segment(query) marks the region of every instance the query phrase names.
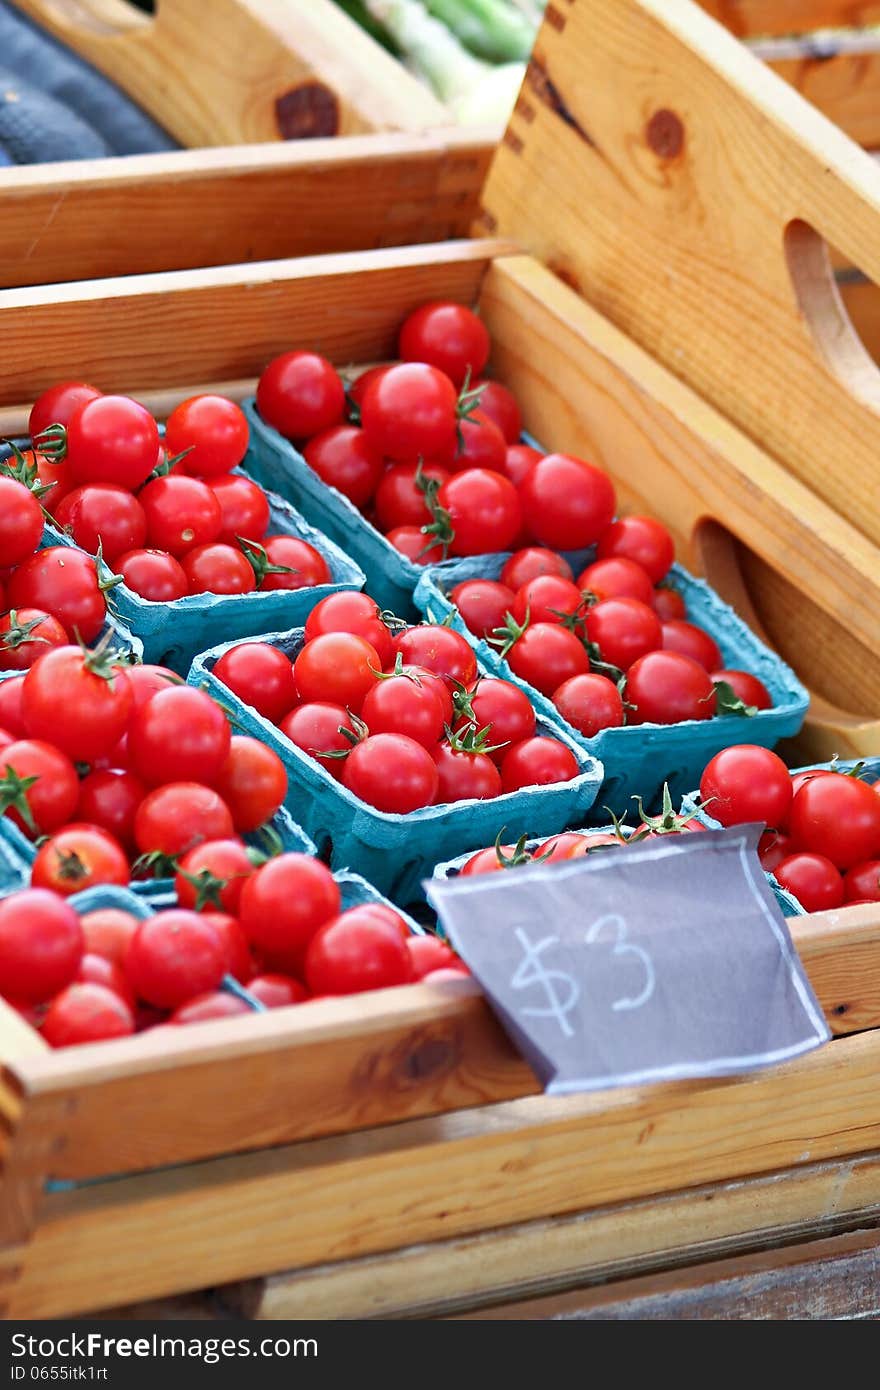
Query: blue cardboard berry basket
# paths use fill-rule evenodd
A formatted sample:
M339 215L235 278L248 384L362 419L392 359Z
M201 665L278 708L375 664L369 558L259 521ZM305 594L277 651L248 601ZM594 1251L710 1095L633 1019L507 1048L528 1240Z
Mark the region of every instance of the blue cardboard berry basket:
M189 683L204 687L232 711L240 726L276 751L287 768L291 802L306 831L316 843L320 855L334 868L352 867L400 903L419 901L421 880L439 859L493 842L500 830L514 839L523 833L553 834L587 815L604 777L601 764L561 727L539 714L537 731L555 737L572 750L581 770L571 782L524 789L489 800L471 800L423 808L404 816L377 811L353 795L317 762L292 744L278 729L235 696L212 673L216 660L237 643L233 640L205 652L192 663ZM265 642L294 658L304 643L304 632L301 628L250 639Z
M695 784L708 760L723 747L746 742L772 747L781 739L795 735L802 726L810 697L793 671L757 637L729 606L703 581L695 578L679 565L673 565L669 580L685 599L689 619L703 626L719 644L726 668L749 670L763 681L773 699L773 708L749 718L731 715L671 725L646 724L607 729L588 739L566 722L549 699L518 678L495 648L469 632L447 594L453 586L469 578L498 578L505 557L485 555L423 570L413 598L421 614L430 621L447 622L469 640L487 670L525 688L538 711L605 766L605 778L596 805L617 814L625 813L634 794L642 797L647 807L657 804L665 782L676 799Z

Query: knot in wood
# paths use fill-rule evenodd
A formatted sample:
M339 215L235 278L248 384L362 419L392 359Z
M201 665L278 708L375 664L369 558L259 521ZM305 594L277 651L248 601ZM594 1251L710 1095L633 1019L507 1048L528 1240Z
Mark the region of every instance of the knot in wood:
M662 108L652 114L646 126L646 140L653 152L663 159L673 159L679 155L684 145L685 132L682 120L673 110Z
M302 139L335 136L339 131L339 105L336 95L322 83L311 81L292 88L275 100L276 122L282 139Z

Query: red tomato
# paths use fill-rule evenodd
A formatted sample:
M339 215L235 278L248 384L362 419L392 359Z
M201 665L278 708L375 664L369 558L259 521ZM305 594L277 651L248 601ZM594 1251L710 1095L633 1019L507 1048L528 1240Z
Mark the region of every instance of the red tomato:
M31 409L28 422L28 432L32 439L52 424L67 425L76 409L87 402L98 398L103 393L88 384L79 382L64 382L49 388L38 397Z
M100 954L87 952L83 957L76 977L77 983L89 983L101 985L119 996L132 1010L135 1006L135 997L130 984L121 966Z
M308 991L299 980L287 975L272 973L256 977L248 983L248 992L270 1009L290 1006L306 1001L310 996Z
M19 564L33 554L42 536L43 518L40 504L28 487L10 477L0 476L0 569Z
M228 595L252 593L257 587L253 566L240 549L221 543L208 543L194 548L182 557L181 565L187 581L188 593L195 594L207 592Z
M705 769L700 782L700 796L706 812L726 826L762 821L771 828L784 825L791 803L791 784L787 768L780 758L770 750L754 745L740 745L723 750L714 756Z
M430 545L430 538L418 526L403 526L394 528L387 533L386 540L397 550L413 563L419 565L431 565L439 563L444 559L443 548L440 544Z
M4 996L30 1003L41 1003L50 998L74 979L84 952L83 931L77 914L65 900L48 890L36 888L15 893L0 902L0 974Z
M507 445L501 430L480 410L475 410L459 423L459 447L450 465L452 472L461 472L471 468L480 468L492 470L506 476L506 463Z
M339 889L330 871L319 861L303 854L287 853L269 861L258 869L245 883L241 896L240 920L248 939L270 967L286 973L299 974L308 944L321 926L338 915L342 907Z
M11 670L26 671L43 655L53 648L68 645L69 638L63 627L57 619L39 609L25 608L4 614L0 621L0 670Z
M676 590L667 586L662 586L654 589L652 602L655 611L662 622L678 619L684 619L686 615L686 606L682 595Z
M632 664L627 674L625 699L631 707L625 715L629 724L672 724L687 720L712 719L716 709L716 694L711 680L704 668L690 658L673 652L653 651Z
M662 644L662 627L653 610L635 598L605 599L589 609L586 618L587 636L598 648L604 661L625 672L640 658L660 648Z
M319 635L331 632L349 632L366 640L378 653L382 670L394 661L394 647L392 635L382 618L377 603L366 594L353 591L341 591L327 596L318 603L308 616L305 626L305 634L307 642Z
M595 847L595 838L575 832L566 832L542 842L535 852L536 857L540 856L542 861L548 863L557 862L585 855L591 847ZM609 835L607 840L617 842L615 836Z
M225 544L236 545L238 537L257 542L262 541L270 525L270 512L268 500L262 488L250 479L239 475L222 475L207 480L207 484L219 504L221 516L220 530L217 539Z
M342 422L345 410L345 393L342 381L332 364L320 355L304 351L294 351L283 354L270 362L259 379L256 396L257 408L262 418L286 437L293 440L306 439Z
M295 706L297 699L292 663L282 651L262 642L246 642L232 648L220 656L213 669L213 674L245 703L254 708L271 722L276 723Z
M488 579L474 579L464 581L454 586L450 593L450 599L458 609L463 621L470 631L479 637L485 637L504 624L505 615L512 610L515 597L514 592L505 585Z
M265 538L264 547L269 564L281 568L284 572L274 573L270 570L265 573L259 585L260 591L279 590L294 590L331 583L333 576L325 558L314 546L296 536L276 535Z
M119 557L114 565L115 572L123 577L126 585L132 592L151 602L168 603L185 596L189 591L187 576L178 560L161 550L151 549L132 550Z
M525 584L542 575L554 575L572 581L573 573L570 566L563 556L557 554L553 551L539 547L527 547L516 552L506 562L499 577L501 582L516 592Z
M248 736L237 735L232 737L229 752L215 783L217 789L231 811L235 828L240 833L254 831L273 817L283 803L287 788L287 775L283 764L277 754L260 741Z
M11 609L37 608L56 617L68 633L75 635L88 644L96 638L106 618L106 601L99 585L94 558L69 546L63 545L44 548L37 552L18 567L9 581L7 599Z
M736 670L716 670L712 670L711 679L713 683L722 681L729 685L736 696L745 704L759 709L768 709L772 707L772 699L765 685L756 677L748 672Z
M227 398L219 395L206 394L192 397L179 404L168 417L165 436L165 449L171 457L190 449L182 465L187 473L200 477L212 477L228 473L243 460L249 444L249 430L246 418L240 407Z
M424 492L417 484L417 475L443 484L450 477L447 469L435 464L423 465L420 476L416 464L396 464L386 470L377 487L375 497L376 518L379 529L386 532L408 525L420 527L429 523L431 519ZM423 544L427 543L429 537L423 537Z
M363 703L361 715L371 734L403 734L427 748L432 748L442 736L444 724L444 709L434 690L413 674L384 677L369 690Z
M46 1013L41 1029L42 1036L53 1047L58 1048L128 1036L135 1031L134 1016L127 1003L114 991L99 983L85 982L71 984L52 1001Z
M605 728L620 727L624 721L623 700L613 681L598 673L589 672L571 678L563 683L552 695L553 703L568 723L586 737L592 737Z
M223 990L206 992L189 1000L177 1008L171 1015L167 1022L177 1025L185 1025L250 1014L254 1012L245 1001Z
M490 729L489 741L490 745L501 745L491 756L495 764L500 764L510 746L534 735L536 722L534 709L525 691L507 681L497 678L486 677L480 679L470 697L470 706L473 716L473 721L479 730L486 727Z
M237 912L244 883L254 871L254 866L243 843L235 839L207 841L194 847L180 858L174 880L175 889L179 906L198 911L214 909L233 918Z
M436 746L434 754L439 780L435 801L439 804L475 799L479 800L496 798L502 791L502 780L498 768L490 755L484 753L455 749L445 741Z
M24 676L14 676L0 681L0 725L15 738L25 738L25 729L21 705L21 698Z
M387 372L392 364L381 364L369 368L362 372L349 384L347 394L355 409L355 413L359 412L365 392L369 385Z
M453 720L453 701L450 686L444 677L422 666L403 664L400 672L394 667L395 674L402 674L417 678L420 683L433 691L443 712L443 723L450 726Z
M528 581L517 591L511 612L518 623L561 623L564 617L585 611L583 594L579 588L569 580L553 575L542 575Z
M367 693L375 683L381 670L380 659L374 647L363 638L348 632L328 632L308 640L294 661L294 676L299 697L304 704L314 701L342 705L359 714Z
M310 942L305 959L306 980L313 993L343 995L406 984L414 979L414 969L407 946L394 931L378 921L365 908L355 907L341 914L336 920L324 925Z
M590 664L588 654L582 642L570 631L556 623L539 623L530 625L515 642L507 654L507 661L512 671L528 684L548 696L571 677L588 672Z
M863 861L880 857L880 800L870 785L857 778L835 773L830 776L813 778L800 787L791 804L789 828L799 848L805 851L825 855L839 870L846 870Z
M81 783L77 814L80 819L100 827L111 835L129 852L135 850L134 825L137 810L147 793L146 785L132 772L119 769L93 771Z
M440 506L448 513L452 534L449 544L450 554L460 556L478 555L493 550L507 550L515 540L521 528L523 516L516 488L505 475L482 468L472 468L465 472L455 474L440 487L437 500Z
M462 634L441 625L424 623L407 629L394 639L394 648L402 657L405 664L421 667L442 677L451 689L457 683L466 687L471 685L477 676L476 654Z
M139 998L157 1008L174 1009L195 996L218 987L226 971L226 955L218 934L198 913L182 909L170 909L157 913L141 923L130 944L125 959L125 972Z
M386 926L391 926L405 943L411 938L411 930L404 918L390 904L380 901L370 901L361 905L361 910L380 921Z
M122 965L129 944L139 925L139 919L131 913L117 908L95 909L81 917L81 922L86 952L91 955L99 955L118 966Z
M454 451L458 414L458 401L455 385L447 375L429 364L408 362L390 367L372 380L364 391L360 407L362 425L370 444L385 456L399 462L417 463L418 459L432 460Z
M524 740L509 749L501 765L501 774L504 793L512 792L526 786L543 785L569 781L579 775L580 769L572 751L556 739L539 736Z
M847 903L855 901L867 901L880 902L880 858L859 863L849 868L844 877L844 895Z
M128 668L128 676L133 692L135 709L139 708L156 694L173 686L180 686L184 684L180 676L166 667L153 664L136 664Z
M625 557L613 557L596 561L585 568L576 580L578 589L588 591L598 599L626 597L637 599L650 607L654 605L655 593L649 577L641 566Z
M420 744L405 736L394 734L379 734L367 738L353 747L344 763L342 782L358 798L382 812L401 815L431 804L436 800L439 784L438 772L431 754Z
M818 777L832 776L836 774L829 769L816 768L803 770L799 772L791 773L792 799L796 796L802 786ZM787 824L783 827L788 829Z
M91 554L97 554L99 547L103 558L110 567L122 555L146 545L147 520L139 500L125 488L110 484L90 484L76 488L61 499L55 508L55 520L60 527L70 534L76 543Z
M494 845L479 851L468 859L459 872L461 876L475 876L503 870L509 867L499 856L498 851ZM504 855L510 855L514 849L514 845L504 845L500 848Z
M382 453L374 447L361 428L356 426L339 424L310 439L303 452L307 463L327 485L335 488L349 498L356 507L363 508L372 500L385 468Z
M75 811L79 797L79 784L74 765L68 757L51 744L22 738L4 748L0 760L3 774L0 778L0 813L6 812L23 831L37 835L49 834L69 822Z
M832 909L840 906L844 899L844 885L842 877L833 863L821 854L795 853L783 860L773 871L779 884L795 896L808 913Z
M662 649L676 652L690 657L701 665L710 673L722 665L720 648L710 634L697 625L683 620L673 619L662 623Z
M280 722L279 729L294 744L316 760L337 780L341 779L345 760L324 755L336 752L349 752L354 744L339 731L346 728L354 735L354 727L348 712L342 705L315 702L292 709Z
M170 782L147 794L136 813L134 830L135 842L141 853L177 857L201 842L233 838L235 832L231 812L217 792L194 782Z
M543 457L540 451L524 444L512 443L507 447L503 469L501 469L514 485L519 488L526 476Z
M607 473L585 461L565 454L551 454L541 458L518 485L522 509L531 529L542 545L572 551L595 543L613 518L616 502L614 487Z
M151 787L170 781L190 781L213 785L229 753L231 732L225 715L209 694L182 684L160 691L132 715L129 728L129 752L132 769Z
M244 985L248 985L255 975L257 968L250 950L248 939L239 921L227 913L214 910L202 911L202 919L214 929L223 945L226 961L226 972Z
M23 690L23 716L30 737L51 742L74 761L88 762L110 751L126 731L133 706L133 693L124 667L110 664L109 654L90 653L71 645L48 650L26 673Z
M147 521L149 547L169 552L178 559L194 548L211 543L218 538L222 525L222 513L216 493L202 480L182 474L173 473L153 480L140 492L139 499Z
M408 315L400 331L398 346L401 359L406 362L429 363L445 372L457 386L461 386L466 377L477 378L483 370L489 357L490 343L488 331L480 319L468 307L452 302L438 301L425 304Z
M106 395L82 402L71 414L67 427L67 456L72 480L77 484L96 483L116 484L134 491L142 485L156 466L159 447L158 428L152 415L138 402L123 396Z
M49 489L40 499L41 505L52 516L60 501L74 486L69 467L66 459L56 463L46 458L43 454L30 451L24 451L27 464L35 468L37 481L40 485Z
M432 971L448 968L457 970L462 974L469 973L461 960L449 946L432 933L423 935L411 935L405 944L409 954L415 980L420 980Z
M83 823L69 824L43 842L37 852L31 871L32 886L49 889L65 897L100 884L128 885L130 875L128 859L120 844L99 827Z
M792 837L778 830L770 829L762 834L759 842L758 853L762 867L766 873L774 873L777 866L794 853L796 849Z
M644 516L624 516L608 525L599 538L597 550L597 558L625 557L638 563L648 574L655 586L661 582L670 569L674 559L674 543L668 530L655 518Z
M480 390L479 411L493 421L504 437L507 444L511 446L517 446L522 430L522 418L518 402L510 390L500 383L478 378L473 384L473 388Z

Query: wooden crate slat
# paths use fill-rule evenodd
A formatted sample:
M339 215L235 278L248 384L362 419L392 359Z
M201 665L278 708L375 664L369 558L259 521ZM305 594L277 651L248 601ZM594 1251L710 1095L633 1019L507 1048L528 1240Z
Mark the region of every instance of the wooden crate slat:
M852 28L880 24L880 3L876 0L699 0L701 7L740 37L798 34L821 28Z

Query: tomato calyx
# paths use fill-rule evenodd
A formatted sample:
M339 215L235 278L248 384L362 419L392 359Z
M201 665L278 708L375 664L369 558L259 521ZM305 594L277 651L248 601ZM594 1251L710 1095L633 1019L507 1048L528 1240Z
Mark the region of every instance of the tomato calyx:
M135 859L132 865L132 877L142 879L152 878L159 879L173 877L178 870L178 861L176 856L167 854L159 850L154 850L142 854Z
M61 463L67 455L67 441L68 437L66 425L54 423L47 426L32 439L33 447L52 463Z
M32 833L36 833L37 827L25 794L40 780L38 774L21 776L10 764L6 764L4 774L0 779L0 816L12 808L16 811Z
M590 659L590 667L591 671L605 676L617 686L619 692L623 696L625 687L626 677L624 672L618 667L604 660L602 654L600 646L592 641L584 641L583 643ZM628 704L627 707L631 709L636 707Z
M9 627L0 640L0 645L9 650L14 650L26 644L39 643L49 645L48 639L33 635L34 631L46 619L42 616L25 623L19 623L17 615L17 610L13 609L9 612Z
M90 650L78 636L78 644L83 656L83 666L86 671L106 681L112 688L120 665L126 662L126 653L111 646L114 636L112 630L108 630L97 646Z
M341 761L347 758L354 747L369 737L370 733L368 726L360 717L354 714L349 709L348 714L352 727L348 728L340 724L336 730L350 743L349 749L335 750L306 750L315 758L330 759Z
M405 678L420 688L424 685L418 668L404 664L401 652L396 652L394 667L389 671L378 670L370 665L369 668L378 681L385 681L394 678Z
M489 644L498 648L500 657L505 658L513 647L525 633L531 622L530 609L527 605L522 623L518 623L513 614L508 611L504 616L503 625L494 629L486 639Z
M586 644L586 616L590 608L600 601L597 595L586 590L582 591L582 600L576 609L570 612L551 608L547 610L558 619L560 625L572 633Z
M266 550L260 543L236 535L236 540L243 554L250 564L253 571L257 589L261 586L266 576L274 574L296 574L300 572L297 567L277 564L272 562L269 558Z
M521 835L514 845L511 853L505 853L503 838L506 827L503 827L496 838L494 846L497 860L501 869L506 870L515 868L528 864L540 863L549 860L552 854L552 847L545 850L540 854L527 848L527 838L525 834Z
M754 717L758 712L757 706L747 704L736 693L728 682L720 680L713 683L716 694L716 711L718 715L730 714L748 718Z
M39 500L53 489L54 483L45 484L41 483L36 465L28 462L21 450L14 440L8 439L3 442L8 444L12 452L13 462L8 459L0 460L0 474L22 484Z
M78 883L88 877L88 868L76 850L63 851L59 850L57 854L57 872L59 880L68 883Z
M470 384L472 377L471 366L467 366L456 408L457 428L457 439L459 452L463 452L465 448L465 440L461 427L462 421L474 419L474 413L478 410L485 386L471 388Z
M692 816L677 813L673 804L668 783L664 783L661 813L655 816L646 814L641 796L635 795L632 799L636 801L639 814L639 825L630 838L630 842L637 841L645 838L649 832L659 835L681 833Z
M155 467L146 480L144 485L156 479L168 476L194 449L196 445L189 445L177 454L172 456L167 456L163 462Z
M245 878L243 874L233 875L227 878L216 875L206 866L195 873L190 873L178 867L177 874L190 885L195 894L194 910L198 912L210 905L219 911L223 910L222 893L232 882L234 878Z
M284 847L280 836L275 828L268 822L253 833L260 838L261 846L247 845L245 851L247 857L255 868L261 867L271 859L276 858L282 854Z
M481 728L472 720L456 730L451 729L448 725L444 726L445 739L452 751L468 754L490 754L507 746L507 741L494 745L489 743L492 725L488 724Z
M406 620L402 619L390 609L378 610L378 618L394 637L407 630L409 626Z
M415 486L422 493L426 506L432 517L432 522L419 528L427 538L426 544L419 553L419 557L428 553L438 544L442 547L443 559L448 558L448 550L455 537L450 514L439 502L438 495L441 484L437 479L426 476L423 471L423 460L419 458L414 479Z

